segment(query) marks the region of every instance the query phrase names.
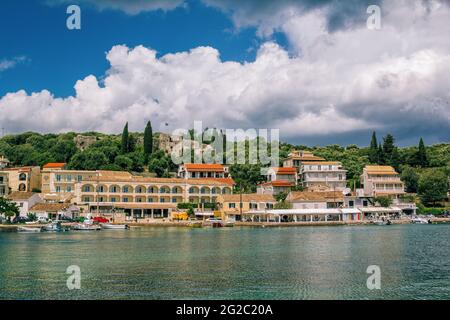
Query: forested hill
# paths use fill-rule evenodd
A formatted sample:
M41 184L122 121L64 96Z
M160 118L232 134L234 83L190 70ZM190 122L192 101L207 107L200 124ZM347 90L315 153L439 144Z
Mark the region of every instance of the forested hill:
M42 134L30 132L13 135L7 135L0 139L0 155L5 155L15 166L43 165L49 162L66 162L71 169L85 169L124 170L136 172L152 171L158 176L170 176L176 169L169 156L158 150L158 134L151 135L155 142L150 148L154 151L147 155L144 149L145 137L144 133L128 133L126 126L126 139L121 135L110 135L93 132L79 134L73 132L58 134ZM310 150L316 155L331 160L341 161L348 172L349 186L357 184L363 167L370 163L387 164L392 165L400 172L410 168L419 174L428 170L438 169L448 176L450 165L450 143L446 143L426 146L424 144L410 147L396 147L394 137L388 135L378 142L374 133L372 141L368 141L368 147L330 145L322 147L312 147L300 145L281 144L280 156L282 161L291 150ZM231 168L234 179L251 191L257 183L265 179L260 174L259 165L235 165Z

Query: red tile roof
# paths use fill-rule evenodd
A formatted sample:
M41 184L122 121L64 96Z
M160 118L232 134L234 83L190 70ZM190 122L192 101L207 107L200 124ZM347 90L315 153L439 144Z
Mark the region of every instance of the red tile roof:
M43 169L61 169L65 167L66 163L48 163L43 166Z
M279 180L274 180L276 181L272 181L260 184L260 186L265 186L282 187L292 187L296 184L294 182Z
M220 164L185 164L184 167L185 167L187 171L204 171L223 172L224 170L224 166Z
M277 167L275 168L271 168L277 173L275 174L282 175L295 175L297 170L295 167Z

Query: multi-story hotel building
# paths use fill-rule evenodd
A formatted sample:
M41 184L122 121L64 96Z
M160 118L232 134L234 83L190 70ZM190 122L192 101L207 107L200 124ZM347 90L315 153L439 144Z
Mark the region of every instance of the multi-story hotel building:
M327 161L306 161L301 164L299 175L301 183L303 187L308 188L319 186L326 186L330 190L342 190L346 188L346 170L342 166L341 162Z
M363 169L363 173L361 176L361 184L363 185L363 189L364 195L369 197L386 196L396 199L397 198L405 193L404 188L404 184L401 180L399 175L392 166L384 166L368 165Z
M341 163L336 161L326 161L324 158L315 156L311 151L295 151L290 153L288 157L284 162L284 166L295 167L298 169L298 177L300 185L306 188L322 186L327 187L327 189L331 191L336 190L343 190L346 186L346 170L343 168Z
M186 179L199 178L229 178L229 168L221 164L196 164L190 163L188 164L183 164L179 166L178 177Z
M110 212L124 212L130 216L142 218L170 217L170 211L176 208L177 204L186 202L202 204L207 203L215 203L220 194L231 194L234 182L231 178L153 178L133 175L127 172L105 171L100 170L90 171L66 170L63 166L45 165L43 172L43 192L53 194L72 194L71 202L76 204L86 211L103 213Z
M8 168L4 168L0 170L0 174L6 174L9 188L9 192L13 192L17 191L26 192L38 191L41 187L41 171L39 165L34 167L26 167Z

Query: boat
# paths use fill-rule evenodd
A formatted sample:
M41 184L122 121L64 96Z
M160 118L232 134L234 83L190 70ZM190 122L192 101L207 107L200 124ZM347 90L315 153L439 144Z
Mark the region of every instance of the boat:
M101 230L101 227L98 225L82 223L78 224L76 224L73 228L74 230L83 231L94 231Z
M43 230L41 231L50 232L61 232L66 231L66 229L62 227L61 223L59 222L57 223L51 223L46 225L41 228Z
M386 225L391 225L391 221L388 219L382 219L380 220L376 220L372 221L373 224L381 226Z
M41 229L39 228L27 227L23 227L19 226L17 229L18 232L30 233L34 233L41 232Z
M427 220L423 218L416 217L416 218L411 219L411 223L416 224L431 224L431 220Z
M101 223L100 225L102 229L120 230L129 229L129 227L128 225L118 224L105 223Z
M228 219L230 220L226 220L224 224L225 227L234 227L235 222L236 221L232 220Z
M224 227L225 224L224 223L221 218L208 218L203 224L203 226L210 226L214 228L219 228Z
M188 226L194 228L201 228L203 225L202 221L191 220L190 222L189 220Z

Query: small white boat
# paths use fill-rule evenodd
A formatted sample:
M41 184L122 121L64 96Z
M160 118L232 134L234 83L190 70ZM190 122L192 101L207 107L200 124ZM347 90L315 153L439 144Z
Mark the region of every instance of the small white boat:
M431 220L427 220L423 218L416 217L416 218L411 219L411 223L416 224L431 224Z
M104 223L102 223L100 224L102 229L120 230L129 229L129 227L128 225L116 224Z
M391 225L391 221L387 219L383 219L381 220L376 220L372 221L373 224L381 226L387 225Z
M66 231L66 229L62 227L63 226L59 223L51 223L42 227L42 231L49 232L59 232Z
M24 227L19 226L17 229L18 232L33 233L41 232L41 228Z
M78 224L73 227L74 230L83 231L94 231L101 230L101 227L97 225L92 224L88 224L80 223L82 224Z
M234 227L235 221L230 219L228 220L226 220L224 224L225 227Z
M224 227L224 221L223 223L222 219L216 218L210 218L203 222L203 226L209 226L215 228L219 228Z

